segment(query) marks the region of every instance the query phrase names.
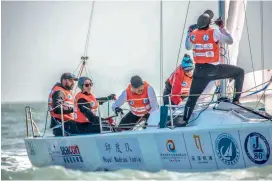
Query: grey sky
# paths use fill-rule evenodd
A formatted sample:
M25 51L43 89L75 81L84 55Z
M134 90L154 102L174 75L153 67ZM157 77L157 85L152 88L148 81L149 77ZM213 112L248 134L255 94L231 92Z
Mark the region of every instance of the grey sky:
M47 101L49 91L63 72L73 72L79 63L84 51L85 41L92 2L2 2L2 98L2 102L11 101ZM156 1L148 2L96 2L95 7L88 54L90 58L88 67L95 82L94 92L97 97L113 93L119 95L129 82L131 75L138 74L154 86L157 95L159 95L159 77L160 62L159 41L160 3ZM179 2L164 2L163 16L164 22L164 82L175 67L178 50L187 7L187 1ZM192 1L190 7L189 14L186 25L186 30L189 25L195 23L199 14L205 11L207 7L215 11L217 17L217 1L209 2L198 2ZM183 44L181 54L186 53Z

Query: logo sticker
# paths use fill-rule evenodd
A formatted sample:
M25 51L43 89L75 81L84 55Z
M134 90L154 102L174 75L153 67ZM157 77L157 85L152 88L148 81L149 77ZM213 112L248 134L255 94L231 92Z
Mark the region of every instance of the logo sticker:
M195 41L196 36L195 35L191 35L191 41Z
M214 52L213 51L210 51L206 52L206 57L214 57Z
M245 140L244 147L246 153L248 157L253 163L258 164L263 164L267 162L270 156L270 148L269 144L267 140L262 134L255 132L253 132L248 135Z
M225 133L221 134L220 134L215 141L216 149L216 153L219 158L224 164L229 165L234 165L239 161L240 153L240 151L237 142L234 137L229 134Z
M209 37L206 33L204 36L203 34L203 39L204 41L208 41L209 39Z
M167 150L170 152L175 153L176 151L176 149L174 148L176 148L173 140L167 140L166 145Z
M90 104L91 107L94 107L95 104L94 101L91 101Z
M36 155L35 150L31 141L30 141L28 142L27 142L30 152L31 155Z
M202 154L204 154L204 151L203 151L201 142L200 137L199 135L195 135L193 136L196 148L201 151Z
M67 94L69 95L67 96L70 101L72 99L72 95L71 94Z
M132 100L130 100L129 103L130 105L134 105L134 101Z
M143 101L144 104L147 104L148 102L148 98L144 98Z
M185 82L182 82L182 87L186 87L187 86L187 82L183 81Z

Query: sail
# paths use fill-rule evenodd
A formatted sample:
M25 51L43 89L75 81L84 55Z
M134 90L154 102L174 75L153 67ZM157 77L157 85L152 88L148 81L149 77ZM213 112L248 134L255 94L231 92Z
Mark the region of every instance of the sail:
M245 12L240 9L245 9L247 4L247 0L243 1L236 1L226 0L225 3L225 11L226 27L232 36L234 41L233 44L228 47L227 50L229 50L229 57L226 55L229 59L228 58L227 63L234 65L238 64L237 63L237 61L239 50L240 41L242 36L244 25Z
M263 83L269 81L272 75L272 62L267 55L272 48L271 43L272 39L269 34L270 28L272 28L271 24L265 22L269 22L269 17L272 17L272 2L266 1L244 1L226 1L226 8L228 8L227 21L227 27L234 39L234 44L229 47L229 63L233 65L237 65L241 67L245 70L245 77L244 82L243 91L253 88L255 88L250 91L256 91L262 89L266 84L257 88L254 87ZM264 104L266 108L266 111L271 112L270 107L272 107L271 94L272 94L270 90L265 92L260 92L256 94L249 96L250 92L243 93L241 97L241 102L252 102L261 100ZM266 89L271 89L272 84ZM230 86L233 87L233 81Z
M246 28L246 24L244 24L245 28L243 30L242 37L240 43L237 65L245 69L246 73L254 71L267 69L272 69L272 63L270 55L272 48L272 37L270 33L271 32L272 24L270 23L272 15L272 1L248 1L246 10L247 26L249 28ZM250 39L251 52L250 52L249 41ZM251 55L252 53L252 56L253 66L251 62ZM241 8L241 13L244 10ZM252 65L254 68L253 70ZM248 39L249 34L249 40Z

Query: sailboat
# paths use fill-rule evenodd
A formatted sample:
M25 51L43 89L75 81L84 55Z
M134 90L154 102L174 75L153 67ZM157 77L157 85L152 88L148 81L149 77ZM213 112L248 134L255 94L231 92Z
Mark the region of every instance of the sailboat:
M32 131L32 136L28 135L25 139L25 143L28 156L32 164L37 167L42 167L54 165L61 165L68 168L79 169L85 171L109 171L121 169L133 169L149 171L159 171L163 169L180 172L203 171L208 171L226 169L238 169L252 167L258 167L272 165L272 156L270 155L272 147L272 117L241 105L236 105L222 99L215 101L212 99L209 103L199 102L194 111L189 123L186 127L176 128L173 125L174 116L183 115L182 105L173 111L170 104L168 113L170 120L171 126L165 126L166 117L162 115L163 105L159 110L154 112L149 116L147 129L135 129L130 131L114 132L104 132L97 134L57 137L49 136L43 137L35 135L38 129L31 113L31 107L26 108L27 129L29 120ZM218 1L219 15L228 20L227 24L237 40L236 44L229 49L230 56L230 60L235 60L243 49L244 48L239 46L239 41L242 36L244 15L240 10L251 4L244 1L226 1ZM251 136L256 136L262 140L260 143L267 154L266 157L255 159L249 143ZM223 94L227 93L227 83L223 81L221 85L222 86ZM194 13L198 12L202 13L206 10L199 6L199 9L193 9ZM213 86L208 86L206 92L211 91ZM237 60L228 63L237 64ZM197 136L198 144L194 141ZM272 6L268 1L267 6ZM189 23L195 23L195 19ZM189 9L190 0L187 8ZM224 50L228 50L225 46Z

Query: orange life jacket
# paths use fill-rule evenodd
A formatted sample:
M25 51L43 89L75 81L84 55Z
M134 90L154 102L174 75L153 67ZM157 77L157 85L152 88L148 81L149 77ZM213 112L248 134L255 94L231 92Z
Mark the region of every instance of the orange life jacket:
M78 100L82 98L86 100L88 103L85 104L89 104L92 112L93 112L95 116L96 115L98 107L98 102L93 94L91 94L87 95L81 92L80 92L76 95L75 100L75 109L74 113L75 121L78 122L82 123L91 122L91 120L88 120L88 119L80 110L78 106Z
M51 117L58 118L56 119L61 120L61 114L55 114L53 110L51 110L55 108L53 106L52 95L57 91L62 91L64 94L65 95L63 107L67 106L68 107L73 107L74 105L74 97L72 91L67 90L57 85L55 85L52 89L49 95L48 104L48 105L50 112ZM73 120L74 118L73 113L69 113L71 114L63 114L64 121Z
M187 76L184 72L184 71L180 65L171 75L168 79L169 82L172 87L173 87L174 77L174 75L179 76L179 80L180 78L181 82L175 82L181 84L181 88L180 93L181 95L185 95L187 96L190 91L191 84L192 82L192 78ZM178 77L174 78L177 79L177 78Z
M131 84L129 84L126 90L127 98L128 103L131 109L131 111L134 115L139 116L143 116L151 110L151 107L150 102L148 96L148 88L149 84L148 83L144 81L144 89L142 94L140 95L133 93L131 90L132 87ZM132 100L135 99L137 100Z
M214 41L214 36L213 38L214 30L215 29L210 28L206 30L194 30L190 35L190 41L194 44L193 47L193 54L195 63L201 63L199 64L210 63L214 63L219 61L219 54L220 48L218 43Z

